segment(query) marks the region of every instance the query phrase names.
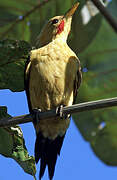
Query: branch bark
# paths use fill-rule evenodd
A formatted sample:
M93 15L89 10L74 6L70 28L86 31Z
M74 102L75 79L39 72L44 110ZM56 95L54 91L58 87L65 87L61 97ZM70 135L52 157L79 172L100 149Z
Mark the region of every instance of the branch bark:
M76 113L81 112L92 110L94 110L104 108L115 106L117 106L117 97L113 98L105 99L94 101L88 102L77 104L70 106L63 107L63 111L62 109L63 115ZM6 127L24 123L33 122L33 119L31 115L29 114L26 115L18 116L10 118L5 118L0 120L0 127ZM54 117L57 117L58 116L56 112L56 109L52 109L54 110L49 110L45 112L40 112L39 114L39 118L40 120L45 119L50 119Z
M117 33L117 22L109 12L103 5L100 0L92 0L92 1L94 4L100 11L105 18L112 27L115 32Z

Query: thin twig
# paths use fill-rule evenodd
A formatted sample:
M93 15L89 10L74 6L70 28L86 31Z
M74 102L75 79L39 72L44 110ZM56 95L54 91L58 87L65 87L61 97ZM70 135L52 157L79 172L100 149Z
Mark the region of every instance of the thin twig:
M8 32L12 30L15 25L23 21L34 12L38 9L42 7L44 5L50 1L52 0L42 0L44 1L35 6L24 15L20 18L16 19L6 31L1 34L1 37L5 37Z
M100 11L105 18L112 27L117 34L117 22L109 12L103 5L100 0L92 0L92 1L95 5Z
M63 112L63 115L76 113L86 111L99 109L104 108L115 106L117 106L117 97L113 98L105 99L94 101L88 102L77 104L70 106L63 107L62 114ZM33 119L31 115L29 114L26 115L18 116L7 119L5 118L0 120L0 127L5 127L14 125L19 124L31 122L33 122ZM49 110L45 112L39 112L39 118L40 120L45 119L50 119L58 116L56 112L57 112L56 109L52 109L54 110Z

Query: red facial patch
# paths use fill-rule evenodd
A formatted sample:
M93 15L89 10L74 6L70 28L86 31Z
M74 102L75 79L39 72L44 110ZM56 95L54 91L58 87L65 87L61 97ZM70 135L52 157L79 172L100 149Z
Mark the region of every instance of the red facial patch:
M59 24L57 28L59 28L57 30L57 34L60 34L64 29L64 20L62 20L60 24Z

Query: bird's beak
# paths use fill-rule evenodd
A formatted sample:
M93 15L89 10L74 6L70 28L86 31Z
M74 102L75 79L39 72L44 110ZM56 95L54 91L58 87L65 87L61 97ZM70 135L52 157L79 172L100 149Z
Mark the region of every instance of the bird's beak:
M79 2L75 3L72 7L73 8L71 8L65 13L64 18L66 18L66 19L72 16L73 16L73 15L78 7L79 6Z

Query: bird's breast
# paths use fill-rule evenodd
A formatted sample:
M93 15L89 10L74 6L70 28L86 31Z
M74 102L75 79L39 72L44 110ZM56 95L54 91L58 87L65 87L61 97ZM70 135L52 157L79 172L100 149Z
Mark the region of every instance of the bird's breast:
M67 105L72 105L73 101L73 91L74 81L78 67L77 62L74 57L69 55L69 53L62 51L60 54L60 48L56 49L52 48L48 51L42 52L37 53L37 55L31 59L31 64L30 77L29 88L30 98L32 109L35 108L39 108L43 111L45 111L56 107L60 105L60 104ZM39 128L43 132L44 136L48 136L55 137L58 133L62 135L68 127L69 123L69 119L64 120L64 121L59 118L56 119L47 121L48 120L44 120L40 122L39 126L36 126L37 132Z
M73 100L73 85L77 70L78 66L77 61L74 60L73 56L71 56L65 51L64 53L62 50L61 54L59 49L56 50L51 48L50 54L49 52L44 54L40 53L41 54L37 54L36 58L32 59L30 75L30 81L29 86L32 108L38 107L44 110L50 109L55 107L61 104L67 105L71 102L68 102Z

